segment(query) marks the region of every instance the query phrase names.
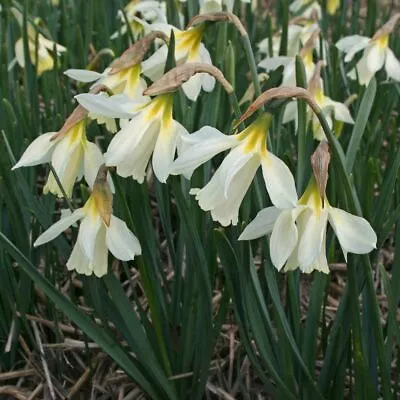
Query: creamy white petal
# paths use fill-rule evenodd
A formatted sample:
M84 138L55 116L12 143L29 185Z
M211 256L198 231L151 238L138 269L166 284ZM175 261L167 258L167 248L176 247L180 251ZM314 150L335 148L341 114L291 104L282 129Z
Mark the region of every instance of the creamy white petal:
M135 114L125 110L120 107L119 101L113 101L113 97L107 97L100 93L98 94L84 93L75 96L76 100L87 110L95 114L107 117L114 118L132 118Z
M282 212L282 210L278 208L274 207L270 207L260 210L255 218L248 224L242 233L237 240L252 240L268 234L272 232L275 223L278 217Z
M222 191L219 192L219 202L211 210L211 215L214 221L218 221L221 225L226 226L230 224L237 225L238 222L239 210L241 203L250 185L253 180L257 170L259 167L259 157L255 155L248 160L248 161L235 175L228 189L227 196L225 197Z
M98 277L102 277L103 275L107 274L108 266L108 249L106 243L106 229L104 225L99 229L96 239L95 247L92 262L91 261L93 273Z
M107 166L113 166L127 159L128 155L132 153L133 149L140 144L142 140L146 139L147 131L153 125L157 125L154 120L152 121L147 120L142 113L141 113L136 116L118 132L114 136L109 145L107 151L104 155Z
M327 105L333 107L335 119L339 121L346 122L344 123L354 124L354 121L350 113L349 109L345 104L331 100L329 97L325 97L325 98Z
M348 62L352 60L355 54L363 49L369 44L370 38L364 36L356 35L345 37L339 40L336 44L336 46L338 49L346 54L344 61Z
M19 65L23 68L25 67L25 61L24 50L23 39L21 38L17 40L15 44L15 57Z
M78 242L76 242L74 247L68 260L66 265L68 270L76 270L79 274L91 275L92 273L91 265L90 261L85 254Z
M279 215L273 227L270 243L270 250L271 260L275 267L280 271L297 244L298 237L298 233L294 217L292 210L285 210Z
M295 206L297 202L297 196L294 178L286 164L272 153L268 152L267 155L263 156L261 160L262 170L264 179L268 193L272 202L276 207L285 209L286 208L291 208Z
M225 176L222 172L222 165L225 161L225 159L221 165L206 186L200 190L192 190L190 194L195 194L201 208L205 211L211 211L212 220L218 221L221 225L226 226L230 224L236 225L238 221L238 216L240 205L253 179L259 164L258 156L255 155L237 172L228 189L227 197L224 196ZM229 167L225 169L229 172Z
M326 252L326 231L325 229L320 253L319 254L312 265L307 269L305 269L301 272L309 273L315 270L328 274L330 273L329 266L327 261Z
M199 96L202 86L202 79L201 74L195 74L195 75L191 77L188 81L183 84L182 87L183 91L188 98L193 101L196 101L198 96Z
M34 248L35 247L39 246L52 240L66 230L66 229L84 216L84 212L82 208L76 210L70 215L68 215L58 221L49 228L38 237L34 244Z
M108 160L106 165L116 165L118 174L123 177L131 176L140 183L144 181L145 171L150 158L154 150L159 133L160 127L160 123L158 120L154 120L142 131L133 131L129 134L137 137L132 141L130 143L122 154L122 158L114 164L109 164Z
M372 71L367 63L367 59L364 55L358 62L355 69L351 70L348 74L348 76L352 79L356 80L358 74L359 83L362 85L367 85L375 74L375 71Z
M107 229L106 235L106 239L107 247L115 257L123 261L133 260L136 255L141 255L141 247L139 242L135 235L129 230L125 222L115 216L111 216L110 225Z
M328 214L327 210L323 209L318 214L313 210L306 210L306 225L301 237L300 238L298 254L299 267L303 270L307 270L311 264L313 264L320 253L324 236L324 232L326 229Z
M154 173L160 182L165 183L168 177L171 166L175 156L177 139L177 134L180 127L178 122L171 120L173 121L168 121L167 126L161 123L160 131L158 135L157 140L155 144L154 149L152 160L152 165Z
M168 49L167 45L163 45L151 56L149 58L142 62L141 67L142 65L142 74L154 81L158 79L163 75L166 61L168 52Z
M346 261L348 252L359 254L366 254L373 250L376 246L377 237L376 234L368 221L361 217L353 215L347 212L337 208L329 207L329 221L335 232L343 251Z
M210 92L214 90L216 80L213 76L207 73L204 73L200 74L202 82L202 87L206 92ZM212 62L210 54L206 47L205 47L203 43L200 44L199 53L200 61L203 63L207 64L212 65Z
M293 58L292 57L282 56L278 56L274 57L269 57L259 62L258 66L267 70L267 71L274 70L281 66L286 66L292 62L293 62Z
M283 124L287 123L291 121L296 121L298 116L298 114L297 101L293 101L289 103L288 103L285 108L282 121Z
M39 40L41 44L42 45L48 49L48 50L53 51L55 47L57 53L61 53L66 51L67 50L66 47L63 46L55 42L44 37L43 35L39 34Z
M98 147L93 143L87 141L84 156L84 173L85 179L89 186L93 187L99 168L104 163L104 159L103 155Z
M20 167L31 166L48 162L51 160L52 150L57 141L50 141L51 137L57 133L55 132L48 132L37 137L28 147L23 154L20 159L12 168L12 170Z
M344 61L347 63L353 60L354 56L360 51L366 48L370 43L370 39L366 37L364 37L355 45L348 51L344 58Z
M94 215L86 214L80 225L77 241L79 242L88 259L93 260L97 234L103 222L99 214Z
M83 159L84 149L81 140L77 140L71 143L70 139L67 135L58 143L53 152L51 161L55 171L60 180L62 185L69 197L72 193L73 186L77 178L82 176L83 164ZM52 192L59 195L59 189L54 190L56 191L50 190Z
M291 212L295 213L294 218L296 222L298 237L297 243L295 247L289 257L285 265L284 270L285 272L292 271L296 270L299 266L298 256L299 248L299 243L304 231L308 221L308 215L307 210L309 209L308 206L298 206Z
M385 69L388 76L388 77L393 79L397 81L400 81L400 62L395 56L392 50L388 48L387 47L386 52Z
M367 58L366 59L366 66L367 64L369 70L374 73L382 68L384 64L385 60L386 53L385 49L380 46L376 44L374 44L365 49L365 51L363 57Z
M223 134L215 128L205 126L198 131L190 135L184 137L183 141L187 143L183 145L185 149L173 163L171 169L171 174L177 175L178 174L185 173L190 176L193 171L199 166L212 158L217 154L239 144L235 136L228 136ZM192 147L189 143L193 143Z
M259 166L260 164L259 155L251 152L247 153L242 152L238 146L229 153L225 159L223 164L221 164L221 178L224 189L224 196L228 199L228 193L234 180L236 183L236 175L245 167L248 162L254 158Z
M100 73L83 69L69 69L65 71L64 70L64 74L70 78L78 81L86 83L95 81L103 77L104 75Z

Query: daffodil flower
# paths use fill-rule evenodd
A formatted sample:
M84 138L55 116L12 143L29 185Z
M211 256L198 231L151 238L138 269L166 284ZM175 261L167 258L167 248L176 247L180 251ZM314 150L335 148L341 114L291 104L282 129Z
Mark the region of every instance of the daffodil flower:
M147 103L150 99L146 96L143 96L143 92L147 87L146 83L141 76L141 67L139 63L125 68L113 70L112 66L105 69L102 73L81 69L70 69L65 71L64 74L73 79L82 82L94 82L94 85L101 84L109 88L114 94L124 94L136 101L138 105Z
M153 24L154 29L158 30L170 35L171 29L174 31L175 39L175 56L177 64L190 63L198 62L212 65L212 61L209 52L201 41L203 36L205 25L201 24L183 31L176 28L170 25L164 24ZM143 74L155 82L163 75L168 52L168 45L163 45L151 56L142 63ZM201 73L195 75L181 86L185 94L190 100L195 101L200 93L201 89L210 92L214 89L215 83L215 78L205 73Z
M128 29L127 21L128 21L130 29L135 39L140 35L144 33L148 30L148 23L166 23L167 21L166 15L161 2L153 0L131 0L124 8L124 13L121 11L118 12L118 16L122 23L121 29L113 33L110 38L115 39L127 33Z
M387 22L383 27L378 30L372 38L356 35L346 37L338 41L335 45L338 49L346 54L344 61L349 63L359 51L363 50L363 54L361 58L357 63L355 68L350 71L347 75L352 79L358 79L361 85L367 85L378 70L384 67L388 77L400 82L400 62L389 47L389 35L393 30L397 22L400 18L400 13L398 13Z
M316 14L318 19L321 19L322 11L321 13L321 8L317 1L311 0L295 0L290 4L289 9L293 14L300 15L307 18L311 18L314 13Z
M301 46L305 44L315 31L319 30L319 25L311 19L305 19L301 18L303 19L297 23L290 24L288 27L288 34L287 57L295 57L299 52ZM260 53L266 55L271 58L278 57L281 44L281 33L273 36L272 39L272 52L270 55L269 46L269 39L268 37L259 42L257 46Z
M71 196L74 183L84 177L89 186L93 186L99 166L104 163L104 158L99 148L93 143L88 141L86 135L86 118L87 112L81 108L77 108L74 114L67 120L62 129L58 132L50 132L42 134L32 142L12 169L36 165L50 162L54 169L68 197ZM46 193L50 192L62 198L62 192L51 172L43 191Z
M171 174L184 174L187 178L191 175L194 169L220 152L231 149L207 185L201 189L192 189L191 193L195 194L201 208L206 211L211 211L212 218L225 226L238 223L238 217L240 205L260 165L261 165L264 179L272 203L282 208L289 208L294 206L297 199L293 178L287 166L277 157L266 149L267 134L271 123L271 114L263 113L248 127L238 134L228 136L223 134L216 129L208 126L204 127L197 132L183 138L181 153L174 163L171 169Z
M333 118L338 121L350 124L354 124L354 121L347 106L344 104L333 100L324 94L323 85L320 75L321 62L319 62L309 83L308 89L315 101L321 109L325 117L330 128L333 128ZM308 116L312 123L312 129L315 140L326 140L325 134L316 115L309 110ZM282 122L286 123L294 120L296 124L298 115L297 102L295 101L288 104L285 109Z
M269 207L260 211L255 218L245 229L240 236L238 240L252 240L271 233L270 244L271 261L278 271L285 266L284 270L289 271L298 268L303 272L308 273L316 270L329 274L329 268L326 255L326 229L328 220L337 237L346 261L348 252L359 254L366 254L376 248L377 237L369 222L364 219L337 208L331 206L326 197L322 200L319 190L313 178L303 195L294 207L283 209L279 207Z
M38 33L34 26L29 21L27 25L28 47L30 59L33 65L36 65L37 71L37 75L40 76L44 71L51 70L54 68L54 59L52 53L54 49L58 57L61 53L66 51L65 47L44 37L41 33ZM23 69L25 66L24 43L23 38L19 38L15 44L15 59ZM21 28L23 27L23 16L21 12L13 6L11 9ZM37 48L35 47L37 42Z
M55 238L72 225L81 219L77 240L67 263L68 270L76 270L79 274L91 275L93 274L99 278L107 273L108 265L108 250L118 259L124 261L133 260L136 255L141 255L141 249L139 241L122 220L112 215L112 197L108 183L101 182L97 179L91 195L83 207L76 210L71 214L64 214L61 219L39 236L34 245L36 247L48 242Z
M140 183L144 181L147 165L152 154L152 165L154 174L160 182L165 182L169 175L169 171L182 135L188 135L186 129L172 118L173 94L170 93L154 97L149 103L132 113L130 121L124 123L120 131L116 133L109 145L105 158L107 166L116 166L117 172L120 176L125 177L131 176ZM113 101L113 96L108 99L91 94L85 94L84 100L85 108L96 114L117 117L129 107L129 103L124 105ZM81 103L84 95L79 95Z
M296 86L295 60L295 56L277 56L275 57L268 57L259 62L258 66L268 71L277 69L279 66L284 66L282 82L282 86ZM311 79L315 69L315 65L313 61L313 51L318 41L320 29L319 28L313 32L299 53L300 56L304 64L307 82Z

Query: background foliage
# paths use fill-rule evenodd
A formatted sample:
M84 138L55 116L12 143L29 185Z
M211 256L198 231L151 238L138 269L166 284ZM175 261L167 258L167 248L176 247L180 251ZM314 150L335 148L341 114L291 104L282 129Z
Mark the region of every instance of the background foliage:
M144 185L115 176L114 213L125 220L142 244L143 255L128 263L114 262L103 279L71 274L64 268L76 230L36 250L31 245L41 231L57 219L64 202L41 192L48 167L9 170L30 142L42 132L58 130L74 107L73 94L86 91L86 86L76 85L61 73L67 68L86 68L101 49L110 48L118 56L128 45L128 35L111 41L109 36L120 26L115 14L125 4L118 0L61 0L57 6L46 0L23 2L25 17L38 16L43 21L39 29L69 50L58 59L56 67L37 79L34 66L7 68L14 56L14 43L23 33L9 11L12 2L4 0L0 17L0 376L0 394L20 393L25 396L37 392L40 399L45 391L58 399L77 393L94 398L137 398L145 394L153 399L242 398L276 398L283 399L399 398L399 352L400 336L398 308L400 297L400 187L397 179L400 162L399 131L400 84L386 81L382 72L365 88L346 78L346 67L333 44L338 38L355 33L370 35L394 13L394 1L383 8L377 0L342 2L336 17L322 16L322 35L329 41L328 64L324 71L325 92L336 101L344 101L351 93L359 94L350 108L357 121L354 126L346 125L340 138L331 142L333 158L327 194L331 204L368 218L378 235L378 249L367 256L350 256L346 266L331 232L328 237L332 273L302 276L297 272L280 275L270 262L267 238L250 243L236 241L244 226L223 229L211 221L209 213L203 213L188 194L189 182L171 176L165 185L150 177ZM224 22L208 26L205 41L215 65L224 71L240 99L250 84L247 61L236 30ZM232 120L228 98L219 86L211 93L204 93L195 104L176 94L175 118L192 132L207 124L228 133ZM288 17L288 0L284 0L254 13L237 3L236 10L246 24L253 45L284 25ZM276 103L270 107L275 115L270 144L296 175L300 173L297 165L298 141L293 124L281 125L283 109ZM269 200L256 179L242 207L241 220L247 223ZM195 173L190 186L198 187L207 182L214 166L211 162ZM109 135L93 123L88 134L105 150ZM262 90L279 85L282 71L278 69L263 85ZM89 195L86 187L77 185L74 197L77 206ZM305 135L304 159L308 160L315 144L310 135ZM196 14L197 2L189 0L183 10L186 18ZM391 35L391 48L399 56L400 44L398 29ZM95 65L99 72L113 60L108 52ZM176 18L176 2L167 1L168 16ZM308 179L311 169L307 160L303 173Z

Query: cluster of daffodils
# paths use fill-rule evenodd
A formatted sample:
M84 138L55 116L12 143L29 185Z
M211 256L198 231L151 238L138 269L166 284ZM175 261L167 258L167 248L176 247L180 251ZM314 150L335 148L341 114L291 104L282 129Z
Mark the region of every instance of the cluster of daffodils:
M324 94L324 84L320 76L320 69L317 65L326 65L325 57L327 44L320 39L320 32L319 21L321 17L321 9L318 2L307 0L294 0L289 9L295 15L288 27L288 41L286 55L280 55L281 47L281 35L279 34L261 41L258 45L260 60L258 66L268 72L283 66L283 74L281 86L296 86L296 73L295 62L296 56L300 56L305 69L307 85L316 102L325 113L330 127L334 126L333 122L338 121L342 123L353 124L354 122L347 105L332 100ZM400 81L400 63L389 46L389 37L400 18L400 14L396 14L370 38L365 36L355 35L340 39L336 44L337 49L345 54L344 63L352 63L353 67L348 73L349 78L356 80L362 85L367 85L375 74L384 66L388 77L396 81ZM290 103L284 112L283 123L297 120L297 108L295 103ZM312 124L312 130L315 139L322 140L326 138L317 119L314 117L309 119ZM327 1L327 12L332 15L336 12L340 4L340 1ZM353 60L356 55L363 50L363 55L354 66Z
M10 67L11 67L17 62L23 69L25 66L26 58L28 55L32 63L32 64L36 66L36 72L39 77L43 72L54 69L54 52L57 56L66 51L65 47L55 42L48 39L42 34L39 32L38 27L39 20L35 20L34 23L27 21L27 36L28 40L27 47L29 54L25 55L24 42L22 37L17 40L15 44L15 59L11 62ZM23 28L23 15L19 9L12 7L11 10L21 29Z
M118 259L128 261L141 253L140 243L124 222L112 214L113 184L107 170L112 167L118 175L144 184L149 169L160 182L166 183L170 175L182 175L189 180L195 170L218 155L222 161L204 187L191 188L190 192L203 210L210 213L213 220L224 226L237 225L240 219L240 208L260 166L266 191L272 205L260 211L239 236L239 240L251 240L270 233L271 261L278 270L290 271L298 268L307 273L317 270L328 274L329 268L326 253L326 232L329 220L347 260L347 253L365 254L375 248L377 238L370 224L364 219L332 206L314 176L304 193L298 198L294 178L288 166L269 149L268 137L272 128L273 115L261 109L259 98L250 105L247 112L239 119L241 123L258 109L251 124L226 134L211 126L204 126L192 133L174 118L174 93L180 88L190 101L196 102L202 91L213 92L217 80L230 95L234 95L232 87L212 62L212 58L202 39L209 24L223 20L241 24L232 13L233 0L202 0L199 5L201 15L184 30L168 24L162 2L133 0L119 15L122 25L113 38L132 30L135 42L102 72L82 69L70 69L64 72L69 78L92 85L89 92L76 95L78 105L59 131L44 133L29 145L14 168L50 163L51 169L44 191L60 196L72 197L75 182L84 179L91 190L91 195L83 207L63 216L37 239L35 246L48 242L81 219L76 242L67 264L68 269L88 275L104 276L108 268L108 250ZM289 28L287 55L279 55L281 41L279 35L258 45L260 54L268 56L259 62L259 68L269 71L283 65L282 90L290 101L290 91L296 86L295 57L299 54L305 66L308 97L313 106L307 113L314 138L326 144L326 137L314 113L316 106L332 128L335 121L350 124L354 122L348 106L333 100L325 94L321 73L325 44L320 38L321 6L315 1L295 0L289 8L295 15ZM388 46L388 36L399 18L395 16L371 38L349 37L338 41L337 48L346 53L344 62L350 62L358 51L364 50L364 55L349 74L364 85L385 62L389 78L398 79L399 64ZM103 124L112 135L105 153L87 137L86 127L93 121ZM297 104L291 100L287 105L283 115L283 123L297 122ZM176 67L165 73L168 54L171 54L171 31L174 35ZM339 1L327 1L327 11L332 15L337 9ZM245 31L241 25L239 31L242 36Z

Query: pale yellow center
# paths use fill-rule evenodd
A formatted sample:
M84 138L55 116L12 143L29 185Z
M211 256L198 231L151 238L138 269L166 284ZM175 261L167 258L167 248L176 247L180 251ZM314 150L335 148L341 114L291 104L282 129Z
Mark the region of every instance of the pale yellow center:
M312 67L313 63L313 49L310 49L306 51L303 57L303 60L305 67Z
M168 127L171 124L172 120L173 94L169 93L167 94L159 95L152 100L149 104L144 107L146 108L145 115L145 120L150 121L156 119L161 121L161 123L164 127Z
M319 215L323 208L323 203L316 182L314 178L312 178L309 183L305 191L300 199L299 198L298 204L301 205L305 205L311 207L316 214ZM325 198L324 202L327 202L326 198Z
M244 152L246 153L258 150L262 155L266 155L267 153L266 145L267 135L272 119L271 115L267 113L262 113L254 122L245 129L238 135L238 139L245 141Z
M388 35L384 35L376 39L376 42L378 46L382 49L386 49L388 47L389 39L389 35L387 34Z
M198 26L185 31L178 31L175 33L176 41L176 49L177 53L187 52L188 56L188 61L194 58L198 53L204 30L204 23Z

